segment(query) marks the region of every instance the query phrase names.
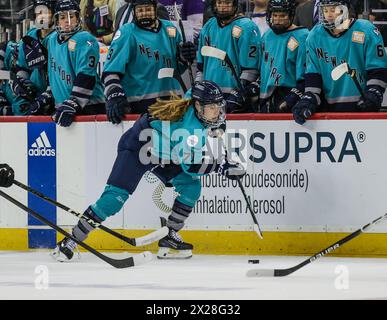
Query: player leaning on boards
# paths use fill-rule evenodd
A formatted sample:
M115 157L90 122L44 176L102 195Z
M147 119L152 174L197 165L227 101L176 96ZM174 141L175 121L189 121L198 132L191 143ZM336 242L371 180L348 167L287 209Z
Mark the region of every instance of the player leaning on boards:
M97 67L99 60L99 46L96 38L89 33L81 30L80 9L77 0L61 0L56 3L54 19L55 31L49 37L47 42L48 50L48 76L56 106L56 112L54 116L55 121L59 126L67 127L71 125L76 114L100 114L105 113L103 87L100 79L97 73Z
M262 56L260 76L261 76L260 91L260 105L259 112L291 112L292 107L297 103L304 93L304 85L305 63L306 57L305 44L308 33L308 29L303 27L298 27L293 24L296 5L295 0L270 0L268 4L267 15L267 21L270 28L264 35L262 39Z
M239 0L212 0L212 7L215 17L211 18L204 26L199 35L198 62L198 72L196 76L196 80L209 80L213 81L219 85L224 93L227 101L227 112L238 112L249 111L252 101L258 100L259 94L259 90L258 85L254 82L258 79L259 68L261 57L261 38L259 29L251 19L245 17L238 12ZM223 61L210 57L206 57L201 54L201 50L203 46L211 46L225 51L229 57L235 69L243 88L240 88L230 69Z
M131 128L121 138L118 145L118 154L103 194L97 201L86 209L84 216L88 219L92 219L99 223L114 215L120 211L130 195L134 193L141 178L147 171L151 171L164 183L174 187L178 195L173 204L172 212L168 218L167 225L169 232L167 236L159 241L158 258L191 258L193 246L183 241L178 233L183 227L201 193L201 183L199 177L214 171L222 174L231 179L236 179L244 175L245 171L240 164L221 159L203 164L203 150L205 146L207 137L217 129L225 125L225 101L220 89L215 83L208 81L194 83L192 90L192 99L159 100L156 104L149 107L149 112L140 117ZM76 244L73 240L66 238L58 243L53 255L59 260L72 259ZM71 232L77 239L84 241L93 227L82 218ZM152 137L153 146L147 142L147 137Z
M52 114L54 107L54 102L50 88L48 84L47 63L47 41L48 37L53 31L53 19L56 1L54 0L34 0L33 4L35 19L34 26L19 43L18 55L16 69L16 77L13 82L13 90L16 96L14 104L14 115L45 115Z
M120 123L126 113L141 113L146 112L148 107L155 102L157 98L169 98L172 92L179 93L179 85L172 79L157 80L159 70L165 67L174 68L183 74L185 67L182 63L188 62L192 63L196 56L196 47L191 43L181 43L182 39L180 34L172 22L157 18L157 0L133 0L133 22L129 24L124 24L116 33L110 48L104 68L103 79L105 85L106 107L108 120L115 124Z
M305 95L293 108L293 115L296 122L302 124L314 113L318 111L338 112L379 111L381 106L387 81L387 60L382 37L376 26L366 20L349 18L350 0L321 0L319 7L320 24L316 25L311 31L306 41L307 59L307 67L305 77ZM362 97L353 80L348 76L343 76L337 81L333 81L331 74L332 70L343 62L347 62L351 68L356 70L357 79L361 86L364 93Z

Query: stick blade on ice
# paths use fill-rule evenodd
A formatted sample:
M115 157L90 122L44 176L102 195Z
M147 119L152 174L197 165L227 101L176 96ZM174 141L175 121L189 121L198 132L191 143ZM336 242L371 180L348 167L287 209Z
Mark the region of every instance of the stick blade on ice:
M333 69L331 73L331 76L334 81L335 81L341 78L344 74L349 72L348 64L347 63L343 63Z
M167 78L173 78L174 74L174 68L162 68L161 70L160 68L158 75L158 79Z
M247 277L273 277L275 276L274 271L274 269L250 269L246 274Z
M203 46L201 50L201 54L204 56L213 57L222 60L224 60L226 56L226 52L217 48L209 46Z
M147 251L140 253L133 256L134 261L134 265L136 266L144 264L149 262L152 261L153 257L153 255L151 252Z

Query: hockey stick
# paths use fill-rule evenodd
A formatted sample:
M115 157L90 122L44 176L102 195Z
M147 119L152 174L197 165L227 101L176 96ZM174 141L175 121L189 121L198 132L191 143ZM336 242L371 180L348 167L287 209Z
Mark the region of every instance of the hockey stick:
M175 0L174 7L175 18L179 21L178 22L181 32L183 41L184 44L186 42L186 38L184 26L180 15L177 8L177 4ZM194 82L192 67L192 65L189 61L188 63L187 61L189 74L191 85L191 87Z
M337 249L343 245L371 228L377 224L387 219L387 212L386 214L378 218L359 229L351 234L340 240L323 250L314 255L301 263L293 267L285 269L253 269L248 271L246 275L249 277L279 277L286 276L298 270L308 264L316 260Z
M201 54L204 56L211 57L224 61L230 69L233 75L233 76L237 83L240 90L243 92L244 89L242 84L230 59L226 52L217 48L209 46L203 46L201 49Z
M28 186L27 186L20 182L14 180L14 184L19 187L31 193L49 203L77 217L85 220L91 225L95 228L98 228L126 242L133 246L142 246L150 244L159 240L164 237L168 234L168 228L166 227L161 228L145 236L137 238L129 238L101 224L96 222L92 219L88 219L83 216L83 214L79 213L60 203L50 198Z
M352 79L357 89L361 95L363 99L365 98L363 90L360 85L358 80L356 76L357 73L355 69L351 69L348 63L343 63L333 69L331 73L331 78L335 81L339 80L344 74L348 74Z
M187 88L181 76L177 70L173 68L162 68L161 70L160 68L158 75L158 79L169 78L173 78L178 81L181 87L185 94L187 92Z
M256 218L253 210L250 203L249 199L246 194L245 190L241 181L241 178L237 177L238 185L244 197L247 204L247 206L254 222L253 229L258 235L260 239L263 239L263 235L258 222ZM221 140L223 147L225 151L225 156L227 160L228 157L228 151L226 147L225 143L222 137L220 135L219 138Z
M119 260L108 257L89 246L85 242L80 241L57 225L51 222L33 210L25 206L21 203L7 194L0 190L0 195L18 207L34 217L43 223L49 226L53 229L65 236L71 239L79 245L94 255L116 268L124 268L131 267L142 264L148 262L152 260L152 253L148 251L137 254L135 256Z

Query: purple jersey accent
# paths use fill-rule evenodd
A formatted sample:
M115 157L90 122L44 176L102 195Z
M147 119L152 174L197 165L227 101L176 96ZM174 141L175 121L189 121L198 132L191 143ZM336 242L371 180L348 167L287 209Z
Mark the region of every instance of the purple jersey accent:
M159 0L158 2L161 4L165 6L168 11L171 20L176 20L176 18L174 12L174 6L175 2L176 2L179 13L181 16L183 20L187 20L187 17L191 15L198 14L203 14L204 8L204 1L202 0Z

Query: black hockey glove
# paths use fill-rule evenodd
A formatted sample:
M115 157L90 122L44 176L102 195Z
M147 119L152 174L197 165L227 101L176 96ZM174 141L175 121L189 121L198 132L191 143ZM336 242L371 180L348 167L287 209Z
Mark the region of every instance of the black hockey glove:
M179 45L178 49L179 47L180 59L184 62L193 63L196 58L198 46L191 42L185 42L180 44Z
M0 164L0 187L4 187L6 188L11 187L14 181L14 171L11 167L6 164Z
M303 97L303 93L299 90L296 88L292 88L289 94L285 96L284 100L279 106L279 111L282 112L291 112L293 107L295 106L297 102L299 102L302 97Z
M224 159L224 160L220 166L219 165L218 173L225 176L226 177L231 180L237 180L242 178L246 173L246 171L241 164L233 161L229 161L228 159Z
M364 98L361 98L358 103L358 106L361 112L375 112L380 110L383 99L383 94L378 86L370 86L364 94Z
M39 96L31 102L29 109L28 114L33 115L48 114L48 112L54 104L54 100L51 92L49 91L45 91Z
M18 96L26 99L27 100L31 101L35 98L36 94L36 89L32 81L31 80L22 78L17 76L15 80L13 81L12 86L12 90L16 96Z
M126 113L131 113L131 109L129 103L123 90L119 87L115 85L109 92L107 96L106 107L106 112L108 120L114 124L119 124L124 117Z
M23 47L25 55L25 59L28 67L31 69L40 69L44 67L46 65L47 61L47 55L46 51L47 51L40 42L40 41L33 38L29 36L25 36L22 40L23 40Z
M244 105L244 98L243 94L239 89L235 88L226 96L226 100L227 104L226 109L227 107L227 113L236 113L243 112L245 108Z
M315 114L318 104L316 96L312 93L307 92L299 101L300 102L296 103L292 109L292 111L295 122L301 125L305 123L307 119L311 117L314 112Z
M75 100L71 99L64 100L57 108L56 112L54 116L54 119L57 124L63 127L68 127L73 123L75 115L79 112L80 112L82 108L81 107Z

